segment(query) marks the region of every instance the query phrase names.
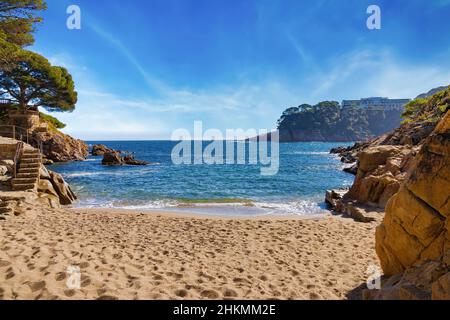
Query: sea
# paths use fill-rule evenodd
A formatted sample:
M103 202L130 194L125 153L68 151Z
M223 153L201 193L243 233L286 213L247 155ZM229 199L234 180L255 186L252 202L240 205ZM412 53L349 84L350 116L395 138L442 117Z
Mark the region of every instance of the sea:
M142 160L152 163L146 166L101 166L102 156L90 156L86 161L55 164L49 167L52 171L60 172L79 198L73 206L88 208L112 208L151 211L163 210L184 213L227 216L289 216L293 215L311 217L327 213L324 198L326 189L348 188L355 177L342 171L344 166L336 155L328 153L331 148L346 145L341 143L306 142L279 144L279 169L275 175L261 175L261 164L251 164L247 161L243 164L196 164L192 163L174 164L171 157L172 151L179 142L171 141L87 141L89 145L104 144L108 147L125 152L133 153L136 159ZM245 144L246 155L248 160L248 142L235 142L235 152L239 143ZM203 147L207 146L209 142L203 141Z

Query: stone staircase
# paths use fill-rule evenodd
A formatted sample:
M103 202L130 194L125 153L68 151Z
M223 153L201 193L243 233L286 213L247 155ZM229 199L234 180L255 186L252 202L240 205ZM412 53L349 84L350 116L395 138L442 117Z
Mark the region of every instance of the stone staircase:
M17 191L36 190L37 188L39 177L39 173L42 161L42 158L39 150L33 149L24 149L20 160L20 164L17 173L16 177L12 181L12 190Z

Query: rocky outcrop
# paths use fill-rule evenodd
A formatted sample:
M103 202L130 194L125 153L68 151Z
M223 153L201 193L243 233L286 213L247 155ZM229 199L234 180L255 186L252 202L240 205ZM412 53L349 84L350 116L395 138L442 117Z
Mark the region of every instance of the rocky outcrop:
M91 154L94 156L101 156L105 154L106 153L110 153L114 151L113 149L109 148L102 144L97 144L92 146Z
M15 215L19 215L30 207L39 206L58 208L62 205L67 205L73 203L76 199L75 195L68 184L64 181L63 177L59 174L46 169L42 164L39 171L39 181L36 190L20 191L12 191L10 186L8 189L0 189L0 220L6 219Z
M399 189L402 182L405 178L407 172L412 164L414 157L418 149L399 146L385 146L381 145L366 148L358 154L359 164L355 180L347 196L348 197L362 203L381 208L384 208L388 201Z
M52 132L46 131L48 132L36 132L33 136L34 143L37 147L38 143L42 143L43 155L49 160L56 162L79 161L85 160L88 155L88 145L81 140L75 139L58 131Z
M362 222L366 223L370 222L375 221L374 217L367 216L367 211L363 208L356 202L346 197L347 190L328 190L326 193L325 201L329 208L334 212L342 214L347 217L351 218L358 222Z
M149 163L147 162L135 159L133 155L132 154L128 154L123 157L122 156L120 152L121 151L114 151L113 149L113 151L105 153L102 160L102 165L114 166L127 165L148 165Z
M103 155L102 164L103 165L112 166L123 165L124 163L122 158L120 152L116 151L110 151L112 152L108 152Z
M148 162L135 159L133 155L132 154L128 154L122 158L123 162L128 165L135 165L139 166L142 165L146 165L150 164Z
M382 298L389 293L411 284L426 292L428 296L437 299L449 297L450 247L450 115L448 111L434 131L425 141L408 175L399 190L389 201L386 207L386 214L382 224L376 230L376 249L384 273L388 276L399 274L400 281L392 284L394 289L382 289L378 294L377 298ZM422 269L432 270L426 273L434 276L423 277ZM420 287L416 281L424 281Z
M43 166L41 166L40 173L40 178L38 186L38 191L40 198L48 199L48 204L52 207L59 207L59 205L68 205L73 203L77 199L70 187L65 181L61 175L55 172L48 170Z
M362 299L371 300L450 300L450 273L447 268L440 263L435 261L429 261L419 266L410 268L403 273L390 277L382 281L382 289L378 290L364 290Z

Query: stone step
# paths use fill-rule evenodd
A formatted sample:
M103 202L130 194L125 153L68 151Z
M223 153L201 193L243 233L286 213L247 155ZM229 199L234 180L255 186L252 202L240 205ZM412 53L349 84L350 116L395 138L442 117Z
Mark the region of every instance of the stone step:
M40 158L22 158L21 160L21 164L28 164L33 163L40 164L41 160Z
M40 159L40 155L38 154L22 154L21 159Z
M35 184L14 184L12 188L13 188L14 191L20 191L33 190L35 188Z
M21 184L33 184L37 182L37 178L16 178L12 179L12 185Z
M30 168L19 168L18 173L19 174L39 174L39 167L34 167Z
M36 149L25 149L24 151L23 149L23 154L40 154L40 151Z
M27 169L32 168L38 168L39 170L40 164L41 163L22 163L20 164L20 168L19 170L23 168Z
M31 171L33 172L20 172L20 169L19 172L16 177L17 178L38 178L39 174L40 173L36 170Z

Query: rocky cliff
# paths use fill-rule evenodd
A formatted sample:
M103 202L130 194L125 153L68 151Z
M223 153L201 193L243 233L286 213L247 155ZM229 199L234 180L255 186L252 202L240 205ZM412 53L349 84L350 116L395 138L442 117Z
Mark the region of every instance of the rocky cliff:
M341 155L344 163L348 159L357 161L354 166L354 171L356 175L354 182L348 193L343 198L349 200L356 200L359 204L368 205L384 209L388 201L400 188L412 166L417 155L439 121L447 111L450 101L450 89L446 89L427 98L413 101L406 106L405 120L400 127L375 139L369 143L357 144L350 148L340 148L332 151Z
M33 135L33 140L36 147L41 141L42 143L43 153L47 159L56 162L79 161L85 160L89 153L88 145L83 141L72 137L55 130L42 132L35 132Z
M370 107L366 108L355 106L342 108L337 101L324 101L313 106L306 104L300 105L299 107L289 108L285 110L278 121L278 126L280 142L317 141L331 141L335 142L354 141L364 141L392 130L400 125L402 110L398 109L389 110L376 107Z
M43 147L43 153L46 158L47 163L85 160L88 155L88 145L82 141L65 134L57 129L65 126L55 118L36 111L29 111L25 113L16 111L15 109L8 109L4 107L0 107L3 111L3 113L0 112L0 125L15 126L21 128L19 132L22 134L27 131L29 139L28 140L30 144L37 148ZM2 134L13 138L12 132L3 132Z
M399 191L387 202L385 219L376 232L376 249L384 274L392 277L384 284L383 289L375 293L367 293L367 298L384 299L388 298L411 299L450 299L450 113L447 113L430 136L425 141Z

